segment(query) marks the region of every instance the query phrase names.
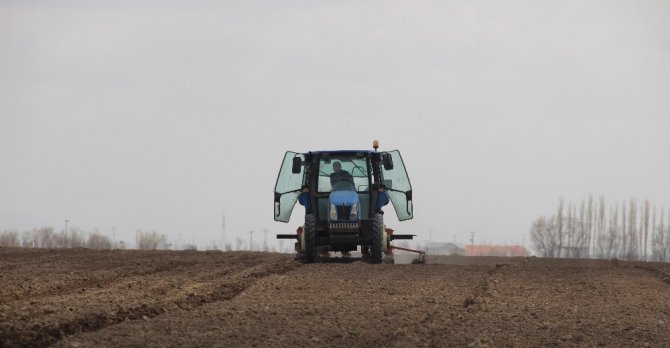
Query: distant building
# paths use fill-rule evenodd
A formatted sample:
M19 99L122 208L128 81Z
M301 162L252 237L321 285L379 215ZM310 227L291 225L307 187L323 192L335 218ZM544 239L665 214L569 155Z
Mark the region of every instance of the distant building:
M528 250L524 247L516 245L465 245L465 256L503 256L507 257L518 256L529 256Z
M464 249L453 243L447 242L430 242L425 247L426 253L432 255L456 255L454 254L464 255L465 251Z

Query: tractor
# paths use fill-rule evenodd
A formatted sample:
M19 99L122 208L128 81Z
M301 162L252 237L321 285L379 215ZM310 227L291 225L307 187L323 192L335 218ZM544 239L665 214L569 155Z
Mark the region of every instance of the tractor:
M385 255L392 255L391 248L402 249L389 244L394 239L413 239L414 235L394 234L393 230L385 228L383 207L391 202L400 221L413 219L412 188L399 150L378 152L379 143L375 139L372 150L311 151L306 153L286 152L277 178L274 193L274 221L288 222L296 202L305 207L304 225L298 228L295 234L278 234L277 239L296 239L295 247L299 257L306 263L316 263L320 256L332 252L340 252L347 257L360 246L362 257L372 263L382 263Z

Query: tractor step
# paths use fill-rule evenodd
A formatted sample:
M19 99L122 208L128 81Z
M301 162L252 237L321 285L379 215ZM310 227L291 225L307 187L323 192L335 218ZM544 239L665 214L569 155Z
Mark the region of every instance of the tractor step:
M391 241L394 240L412 240L415 235L411 234L395 234L395 233L389 235Z

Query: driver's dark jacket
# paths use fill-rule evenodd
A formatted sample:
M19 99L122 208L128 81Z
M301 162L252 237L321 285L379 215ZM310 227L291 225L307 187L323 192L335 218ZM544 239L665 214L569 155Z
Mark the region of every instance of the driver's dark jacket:
M344 170L340 170L339 172L334 172L330 174L330 181L332 186L336 183L343 181L347 181L352 183L353 185L353 177L348 172Z

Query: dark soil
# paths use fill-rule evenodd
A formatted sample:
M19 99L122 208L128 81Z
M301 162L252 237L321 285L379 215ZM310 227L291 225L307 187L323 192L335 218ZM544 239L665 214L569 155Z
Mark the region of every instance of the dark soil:
M563 260L528 258L428 257L428 265L369 264L361 262L331 262L303 265L293 260L293 255L245 252L40 250L0 248L0 347L53 345L71 347L121 346L216 346L223 347L246 346L593 346L670 346L670 266L665 264L599 260Z

